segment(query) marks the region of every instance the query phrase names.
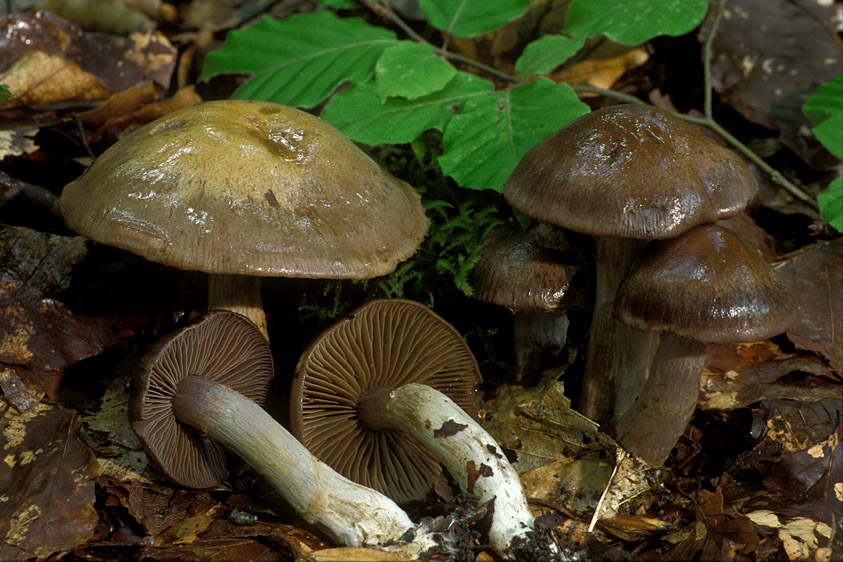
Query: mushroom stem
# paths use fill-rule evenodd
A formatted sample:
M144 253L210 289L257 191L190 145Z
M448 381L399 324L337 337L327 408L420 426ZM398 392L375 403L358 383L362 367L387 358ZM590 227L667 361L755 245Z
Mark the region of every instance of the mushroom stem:
M374 389L364 394L358 403L358 412L362 421L378 419L376 424L382 428L398 429L412 435L440 460L463 491L474 494L482 502L493 502L493 516L489 534L490 545L505 559L515 559L513 540L518 539L526 540L528 532L532 530L534 519L526 501L518 474L506 458L497 443L475 420L444 394L426 385L412 383L393 389Z
M513 335L515 350L515 365L514 369L515 381L521 384L530 384L542 370L550 366L565 346L569 322L566 308L551 311L524 309L515 312L513 320Z
M267 322L261 296L261 278L253 276L228 274L209 274L208 310L223 309L238 313L250 319L258 328L268 341Z
M589 338L582 392L579 407L581 413L598 423L605 424L614 416L621 415L638 393L647 378L647 373L654 337L653 333L629 328L614 317L614 301L618 288L626 273L635 262L647 241L628 238L603 236L596 239L595 301Z
M692 416L698 400L700 381L709 346L692 338L666 331L661 333L649 376L638 398L625 412L615 419L613 425L617 428L615 438L624 449L638 456L651 465L662 464L684 431Z
M349 546L364 546L396 551L415 557L433 546L432 537L419 530L400 507L384 495L346 479L317 459L285 429L258 405L236 392L223 385L202 377L188 376L179 382L172 404L174 415L178 421L198 429L239 455L258 472L264 476L305 520L326 532L334 541ZM414 539L410 542L403 542L408 536ZM399 543L389 547L383 545Z

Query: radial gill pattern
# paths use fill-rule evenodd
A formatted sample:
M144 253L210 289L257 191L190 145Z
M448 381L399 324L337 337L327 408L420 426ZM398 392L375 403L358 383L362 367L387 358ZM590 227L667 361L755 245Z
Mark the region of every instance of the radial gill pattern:
M187 487L204 488L216 486L226 478L225 455L221 447L192 427L178 422L172 408L172 399L176 395L179 381L190 375L201 376L225 385L260 404L265 400L274 370L269 347L261 332L246 317L227 311L211 311L188 326L161 339L143 356L134 375L135 390L130 407L130 417L133 427L156 465L170 480Z
M446 394L469 413L475 414L477 409L477 388L481 381L479 369L475 359L462 337L450 324L421 304L401 299L371 300L315 338L299 361L291 399L291 422L294 434L319 458L350 479L380 491L401 503L424 497L441 469L438 461L412 437L395 429L372 430L360 421L357 411L358 399L367 391L379 388L395 388L410 383L426 384Z

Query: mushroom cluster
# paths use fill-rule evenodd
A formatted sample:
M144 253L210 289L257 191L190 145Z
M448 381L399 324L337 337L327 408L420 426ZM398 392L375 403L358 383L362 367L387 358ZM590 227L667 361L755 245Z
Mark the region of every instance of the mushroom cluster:
M418 195L410 185L383 170L345 136L319 118L294 108L263 102L227 100L205 102L176 111L142 127L107 149L81 177L64 188L59 203L67 227L96 241L130 251L152 261L183 269L209 273L208 309L220 308L240 312L254 321L266 335L266 321L260 297L260 278L266 276L310 278L370 278L386 274L414 253L427 232L428 223Z
M738 156L699 133L671 113L649 106L634 104L607 107L578 118L529 150L504 184L504 195L514 208L537 220L595 237L595 300L589 337L580 410L623 440L638 429L630 426L620 435L617 425L646 384L651 368L651 359L659 337L652 331L633 328L615 318L617 289L650 241L676 238L699 226L730 217L742 211L758 188L748 167Z

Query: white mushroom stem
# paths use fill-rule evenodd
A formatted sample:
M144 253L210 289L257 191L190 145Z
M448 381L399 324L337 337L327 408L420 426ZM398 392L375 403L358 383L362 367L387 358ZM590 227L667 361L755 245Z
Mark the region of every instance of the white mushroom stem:
M700 381L709 346L692 338L666 331L661 333L649 376L638 398L613 424L616 429L616 441L625 449L652 465L661 464L669 454L684 431L692 416L698 401Z
M219 309L227 310L241 314L251 320L268 340L267 321L261 297L261 277L227 274L209 274L208 310Z
M263 475L305 520L321 529L339 544L378 548L416 557L435 545L431 536L416 527L404 511L391 500L378 492L348 480L317 459L284 428L259 406L230 388L202 377L190 376L180 380L172 405L174 414L179 422L195 427L237 454L258 472ZM394 542L401 544L385 546Z
M654 337L653 333L632 329L614 318L614 301L618 288L626 273L635 262L647 240L603 236L596 239L595 301L591 324L579 411L597 423L605 424L615 415L621 414L635 397L646 380Z
M475 420L444 394L426 385L409 384L395 389L381 388L366 392L358 403L358 413L362 422L373 429L398 429L412 435L440 460L463 491L474 494L481 502L493 501L494 509L489 536L491 547L506 559L514 559L512 541L518 537L526 539L528 533L533 527L534 518L528 506L518 474L506 458L498 444Z

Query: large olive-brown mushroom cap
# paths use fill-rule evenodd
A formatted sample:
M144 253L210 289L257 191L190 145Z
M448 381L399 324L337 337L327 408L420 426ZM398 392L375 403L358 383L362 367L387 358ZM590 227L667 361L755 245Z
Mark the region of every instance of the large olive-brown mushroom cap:
M152 261L185 269L215 273L318 278L369 278L391 272L399 262L412 255L426 233L428 222L413 187L382 170L347 138L319 118L293 108L270 103L230 100L206 102L178 110L137 130L107 150L82 177L66 186L60 198L61 213L71 230L103 243L132 251Z
M528 151L505 183L504 194L512 206L531 217L584 234L645 239L656 239L674 237L698 224L711 222L737 214L756 193L757 185L749 169L737 155L699 133L669 112L644 105L633 104L613 106L594 111L573 121Z
M186 487L203 488L216 486L227 477L224 450L193 427L177 422L172 403L180 381L192 375L204 377L226 386L259 404L265 400L274 373L272 356L267 342L257 327L244 317L228 311L213 311L204 315L192 324L161 339L143 356L134 374L134 394L129 406L129 416L133 428L146 448L156 466L171 480Z
M293 434L319 458L350 479L382 492L400 503L421 498L430 490L433 480L441 471L440 463L416 440L403 432L392 429L373 429L358 413L358 402L367 392L383 388L396 388L411 383L428 385L443 393L468 412L476 411L478 397L475 391L482 379L475 359L461 336L453 327L423 305L402 299L387 299L367 302L317 337L303 354L297 367L291 400L291 423Z

